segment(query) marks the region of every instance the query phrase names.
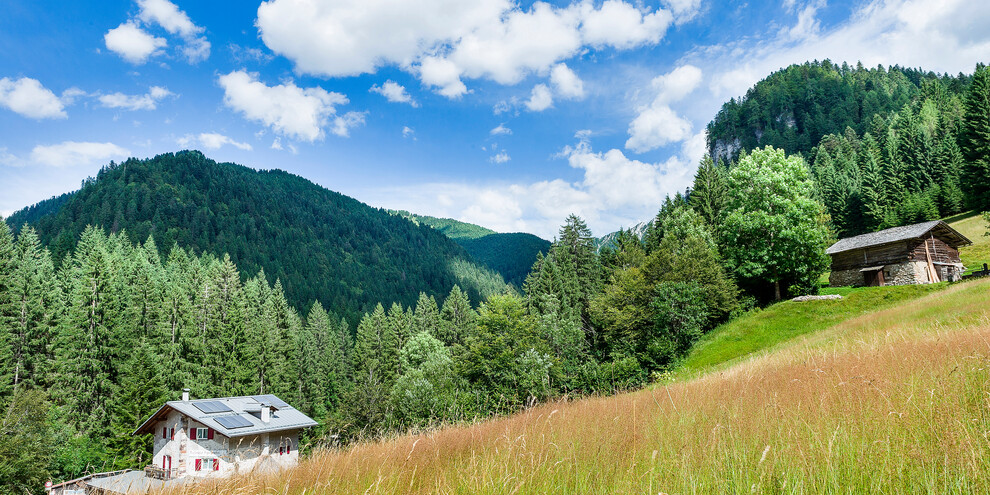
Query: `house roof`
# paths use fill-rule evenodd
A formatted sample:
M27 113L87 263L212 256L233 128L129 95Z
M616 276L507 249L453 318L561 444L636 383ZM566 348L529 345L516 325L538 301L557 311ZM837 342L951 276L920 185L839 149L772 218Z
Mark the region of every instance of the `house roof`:
M154 433L154 424L165 418L170 411L176 411L230 438L280 431L305 428L316 426L317 422L273 395L258 395L254 396L201 399L185 401L167 401L137 429L134 434ZM270 421L266 424L260 420L260 411L263 404L272 406ZM227 427L233 424L245 425L238 427Z
M838 241L826 250L826 254L835 254L852 250L859 249L926 237L930 233L955 248L973 243L970 240L941 220L925 222L893 228L842 239Z

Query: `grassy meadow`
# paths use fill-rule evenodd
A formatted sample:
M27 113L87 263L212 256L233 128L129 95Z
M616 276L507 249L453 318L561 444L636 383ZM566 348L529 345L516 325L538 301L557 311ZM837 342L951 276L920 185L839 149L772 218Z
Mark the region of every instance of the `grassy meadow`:
M944 219L952 227L973 241L973 245L964 247L960 251L960 256L964 265L971 271L981 270L983 263L990 263L990 238L986 237L987 229L987 223L979 213L973 212L969 212Z
M990 280L979 280L913 292L869 289L848 293L848 306L840 309L830 301L782 304L756 314L771 328L802 325L815 327L788 342L760 337L756 342L774 349L714 367L715 357L701 359L701 350L686 365L710 370L635 393L542 405L513 416L472 425L457 426L313 454L298 467L273 476L249 476L176 488L170 494L475 493L505 494L520 493L990 493ZM868 312L868 304L883 303L886 308Z

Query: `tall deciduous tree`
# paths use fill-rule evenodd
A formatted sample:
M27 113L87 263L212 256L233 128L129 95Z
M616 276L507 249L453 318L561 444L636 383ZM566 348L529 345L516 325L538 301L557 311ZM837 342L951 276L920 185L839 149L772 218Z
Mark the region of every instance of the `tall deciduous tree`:
M789 287L798 292L811 291L819 276L828 268L828 258L825 252L830 240L824 206L814 198L814 185L808 168L800 157L786 155L783 150L767 147L754 151L729 173L729 196L723 234L727 267L740 279L752 286L768 286L772 288L773 298L778 301Z

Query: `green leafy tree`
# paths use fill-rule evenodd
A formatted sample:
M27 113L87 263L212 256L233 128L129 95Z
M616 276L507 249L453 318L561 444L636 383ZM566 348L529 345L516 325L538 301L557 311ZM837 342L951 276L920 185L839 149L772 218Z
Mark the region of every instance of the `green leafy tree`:
M43 391L38 390L19 389L11 398L0 402L0 492L12 494L24 494L39 493L50 475L48 468L53 454L53 438L48 423L49 404Z
M812 291L818 278L829 267L826 252L830 239L824 207L814 199L814 185L808 168L800 157L788 156L781 150L768 147L755 151L741 161L729 174L729 196L723 234L726 263L732 273L750 287L770 286L775 300L780 300L784 291L790 288L794 292Z

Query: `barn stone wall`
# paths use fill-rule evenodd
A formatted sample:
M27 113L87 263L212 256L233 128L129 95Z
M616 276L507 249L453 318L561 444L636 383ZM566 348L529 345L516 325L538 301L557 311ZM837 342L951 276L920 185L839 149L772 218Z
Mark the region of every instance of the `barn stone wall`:
M884 265L884 272L885 285L908 285L929 283L925 262L909 261L903 263ZM859 268L834 271L830 273L829 284L834 287L843 286L865 286L865 277Z

